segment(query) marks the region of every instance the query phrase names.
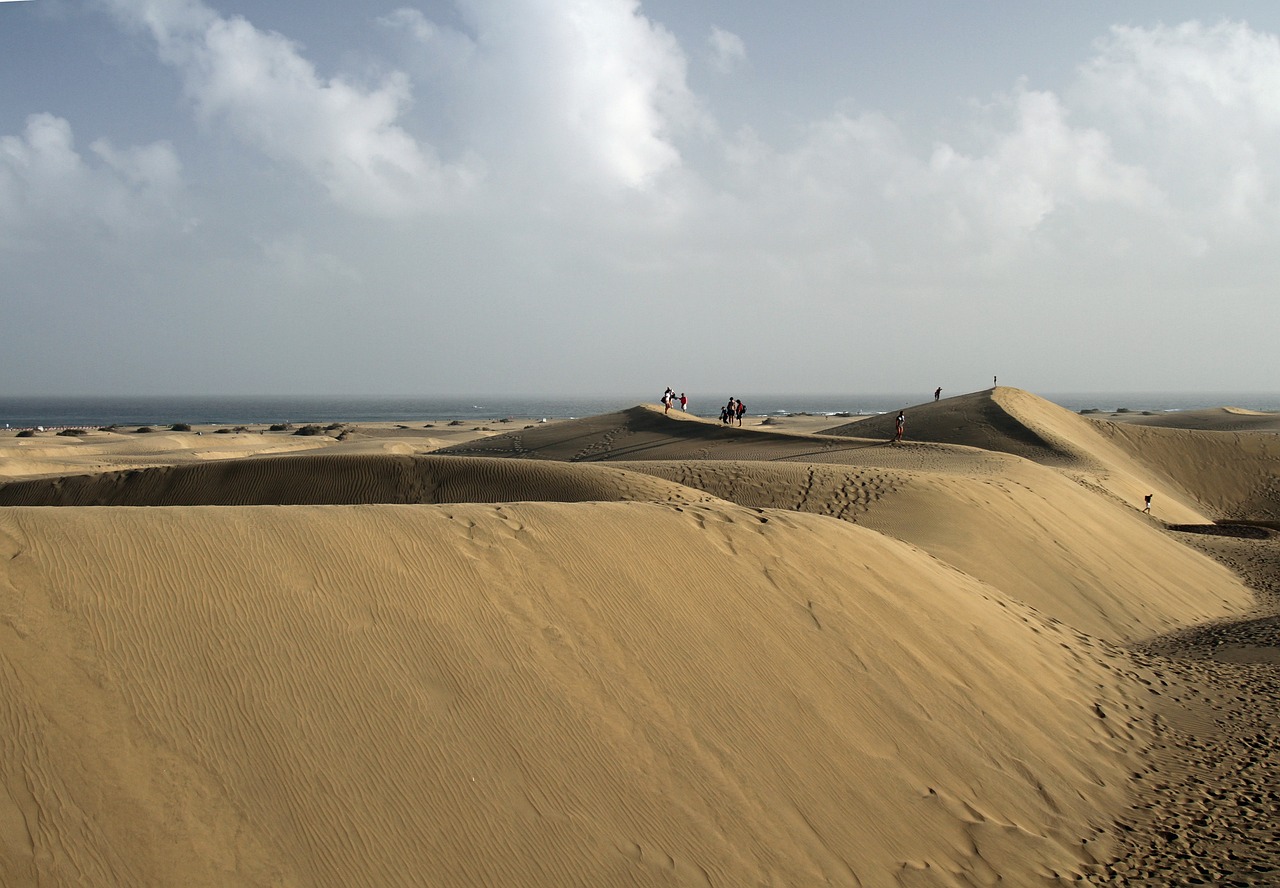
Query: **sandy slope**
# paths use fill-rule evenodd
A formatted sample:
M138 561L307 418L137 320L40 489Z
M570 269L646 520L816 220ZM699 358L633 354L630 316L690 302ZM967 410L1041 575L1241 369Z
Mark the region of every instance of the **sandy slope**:
M1020 390L1002 388L923 405L910 411L911 442L894 446L873 438L880 423L892 433L893 416L861 420L847 427L864 434L858 439L739 429L643 407L548 428L485 439L451 450L544 459L606 461L635 471L648 472L744 505L812 512L857 522L912 543L1080 629L1102 638L1130 640L1239 611L1251 600L1242 585L1217 564L1158 532L1160 524L1138 513L1143 491L1156 491L1158 517L1180 524L1205 523L1209 515L1182 486L1142 462L1097 424ZM937 443L915 443L921 434L940 439ZM1028 460L1025 456L1045 457L1048 467Z
M1139 426L1094 421L1098 429L1149 467L1152 476L1167 480L1169 488L1178 492L1215 520L1257 521L1280 527L1280 434L1261 431L1197 431Z
M1139 687L1110 650L882 534L817 517L716 506L518 504L512 506L5 510L0 517L4 708L3 881L7 884L565 885L570 884L962 884L999 875L1017 885L1050 872L1070 874L1107 845L1095 842L1123 793L1127 751L1143 736L1129 721Z
M1238 613L1252 601L1246 589L1227 569L1160 532L1152 521L1048 469L1021 460L1005 459L1000 472L980 475L934 471L728 461L619 463L629 469L650 472L741 504L817 513L851 521L910 543L1056 618L1099 638L1121 641L1140 639L1192 623Z
M87 506L298 505L544 501L615 501L690 502L712 499L696 490L607 466L578 467L548 462L482 460L464 457L349 453L333 448L320 453L289 457L247 458L64 477L27 479L0 485L0 505Z
M1247 714L1234 735L1196 735L1219 674L1171 669L1158 651L1136 659L1117 645L1218 617L1215 650L1247 651L1265 669L1254 621L1247 645L1221 643L1253 600L1240 578L1200 551L1280 583L1272 549L1193 546L1164 527L1226 517L1264 521L1276 513L1274 435L1123 426L1077 416L1025 392L1004 388L908 408L908 443L889 446L874 417L824 435L722 425L645 406L596 417L458 438L443 452L429 435L390 432L319 441L267 435L161 436L1 445L0 497L0 885L916 885L1035 884L1054 878L1163 878L1189 859L1173 835L1217 821L1202 758L1234 762L1237 809L1270 818L1253 774L1269 754L1255 742L1263 704L1213 709ZM1233 857L1202 848L1196 878L1227 881ZM324 449L259 457L256 444ZM1136 511L1146 491L1157 492L1155 516ZM1134 815L1136 804L1178 819Z
M1198 501L1188 496L1183 487L1159 472L1133 448L1116 439L1110 424L1086 418L1020 389L1002 387L908 408L907 437L909 441L929 441L978 447L990 451L1008 453L1069 472L1076 479L1140 509L1147 493L1156 494L1160 517L1172 523L1192 523L1209 520ZM828 434L864 435L873 428L887 437L892 436L893 417L880 417L830 430Z

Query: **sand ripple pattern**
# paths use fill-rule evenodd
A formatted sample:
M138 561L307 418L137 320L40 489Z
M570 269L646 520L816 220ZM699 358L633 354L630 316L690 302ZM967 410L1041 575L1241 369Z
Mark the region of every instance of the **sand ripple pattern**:
M959 884L971 873L998 874L1012 884L1081 874L1124 790L1125 750L1146 742L1134 669L1117 653L898 542L840 521L718 504L522 503L478 505L143 509L6 509L0 516L0 745L1 883L8 885L811 885Z
M326 453L288 457L247 458L223 462L199 463L64 477L23 480L0 484L0 505L116 506L273 505L344 505L378 503L418 503L544 501L622 501L689 502L707 498L699 492L611 467L571 467L551 462L484 460L445 456L344 455Z

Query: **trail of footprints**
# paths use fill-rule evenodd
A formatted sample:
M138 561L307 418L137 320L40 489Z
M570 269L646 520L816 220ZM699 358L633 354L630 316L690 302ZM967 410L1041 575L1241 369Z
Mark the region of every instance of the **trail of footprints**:
M1092 884L1124 886L1212 885L1217 886L1280 886L1280 740L1275 719L1280 710L1280 599L1280 540L1273 534L1262 540L1215 542L1207 551L1243 574L1259 595L1260 612L1249 618L1200 626L1144 644L1134 655L1165 681L1161 691L1174 703L1171 716L1157 717L1157 741L1147 753L1150 766L1135 778L1139 789L1130 812L1118 825L1120 852L1114 860L1097 865L1089 876ZM1222 662L1223 655L1241 649L1256 662Z

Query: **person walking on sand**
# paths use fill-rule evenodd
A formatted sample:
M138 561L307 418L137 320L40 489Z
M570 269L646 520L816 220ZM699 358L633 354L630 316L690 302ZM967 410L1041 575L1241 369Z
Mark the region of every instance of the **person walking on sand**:
M1148 494L1144 496L1145 504L1143 511L1146 515L1151 513L1151 505L1153 494Z
M900 411L895 420L895 443L900 443L903 438L905 427L905 411Z
M688 399L685 393L681 392L679 399L682 411L687 412Z
M739 399L737 402L735 409L736 417L738 426L741 427L746 408L744 403Z
M934 401L936 402L940 399L941 391L942 391L941 387L935 388L934 397Z

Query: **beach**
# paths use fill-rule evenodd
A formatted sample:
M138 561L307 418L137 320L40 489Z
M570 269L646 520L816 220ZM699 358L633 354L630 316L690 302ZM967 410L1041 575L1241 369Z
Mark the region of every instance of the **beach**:
M1225 406L1167 414L1072 412L1022 389L1000 387L906 406L904 440L894 443L894 416L746 416L741 428L643 403L579 419L165 427L0 437L0 769L0 883L7 885L848 885L867 886L1280 884L1280 749L1272 720L1280 699L1280 415Z

